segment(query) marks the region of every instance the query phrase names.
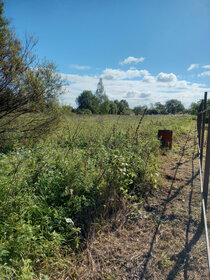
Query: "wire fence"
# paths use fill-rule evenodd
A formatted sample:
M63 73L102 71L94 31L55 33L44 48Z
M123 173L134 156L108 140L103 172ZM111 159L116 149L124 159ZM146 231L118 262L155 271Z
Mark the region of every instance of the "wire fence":
M201 192L201 203L202 207L201 218L202 227L204 227L206 240L207 255L208 261L208 270L209 280L210 278L210 253L209 240L207 220L207 211L208 189L209 182L210 160L210 107L207 108L207 92L205 92L204 97L198 109L197 126L198 145L199 161L200 182ZM206 140L206 152L204 148L204 143ZM203 156L204 154L204 150L206 153L205 157ZM207 128L207 133L205 133L206 129ZM208 124L208 125L206 128L206 124Z

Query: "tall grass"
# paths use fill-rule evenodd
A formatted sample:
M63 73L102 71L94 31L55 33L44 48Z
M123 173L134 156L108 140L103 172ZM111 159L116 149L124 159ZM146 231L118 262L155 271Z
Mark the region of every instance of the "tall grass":
M0 271L0 279L46 279L52 272L56 270L57 275L65 269L73 254L80 248L92 222L97 218L111 215L120 208L123 199L134 200L141 200L150 191L156 187L158 170L159 141L157 135L157 129L173 129L175 133L175 141L192 123L191 117L146 117L138 128L139 118L132 116L70 116L62 119L54 132L32 144L14 143L12 148L6 153L0 154Z

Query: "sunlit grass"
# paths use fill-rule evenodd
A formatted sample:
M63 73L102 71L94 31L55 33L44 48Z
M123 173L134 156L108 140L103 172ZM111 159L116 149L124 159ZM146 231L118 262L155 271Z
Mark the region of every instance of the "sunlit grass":
M148 192L155 190L158 171L158 156L160 152L160 143L157 137L158 129L173 129L175 146L179 138L195 125L190 116L146 116L138 129L139 116L73 116L64 117L54 131L33 141L15 141L8 152L0 154L0 197L1 201L0 212L0 275L2 279L24 279L41 278L40 273L48 275L56 268L58 272L65 269L66 265L71 262L72 253L80 248L91 224L97 218L108 216L118 210L122 200L126 199L132 201L144 199Z

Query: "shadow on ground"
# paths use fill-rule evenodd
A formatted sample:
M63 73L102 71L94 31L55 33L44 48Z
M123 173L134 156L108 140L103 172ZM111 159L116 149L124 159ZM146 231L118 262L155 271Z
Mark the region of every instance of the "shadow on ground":
M164 219L168 203L177 197L182 189L188 185L191 187L189 195L188 211L188 215L189 219L188 219L186 227L185 240L185 246L183 250L179 253L171 257L176 261L173 267L170 271L165 279L170 280L175 279L180 270L183 269L184 264L184 278L185 280L189 279L188 273L189 267L189 263L190 253L192 249L196 244L200 238L202 234L203 230L201 223L198 224L197 229L194 235L190 241L189 234L192 221L192 199L194 187L194 179L198 176L199 172L198 171L195 173L194 161L198 155L194 153L196 148L195 138L194 141L192 160L192 175L190 179L186 183L182 185L172 194L172 192L179 168L183 165L182 161L185 152L187 148L187 144L190 138L190 134L188 134L185 142L182 148L180 157L178 162L173 170L175 170L174 175L171 179L172 179L171 185L169 189L168 194L166 198L162 204L163 208L160 214L160 217L154 232L146 258L142 268L142 271L139 276L139 279L144 280L148 269L148 265L152 254L158 232L163 219Z

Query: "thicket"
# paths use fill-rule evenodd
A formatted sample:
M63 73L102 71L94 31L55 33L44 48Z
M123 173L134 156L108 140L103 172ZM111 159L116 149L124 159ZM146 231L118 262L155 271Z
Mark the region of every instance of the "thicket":
M184 128L192 122L189 117L173 119L168 118L147 119L138 127L139 118L126 116L98 117L71 116L62 121L55 131L43 140L31 145L16 144L12 151L0 154L0 234L1 238L0 247L0 279L48 279L46 275L53 279L58 279L59 274L71 269L70 262L73 252L80 249L92 223L97 219L108 217L119 210L123 200L140 201L150 192L157 187L159 143L157 132L157 128L169 128L182 132L181 123L185 124Z

